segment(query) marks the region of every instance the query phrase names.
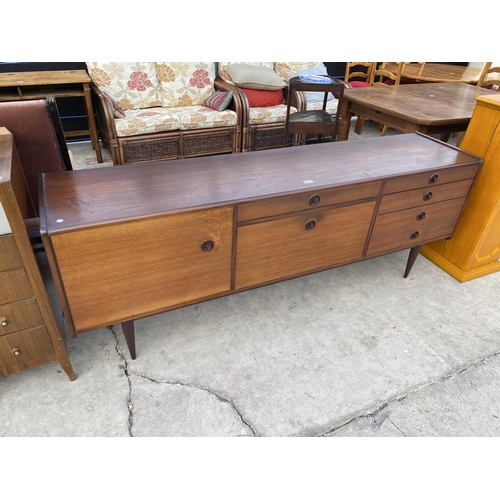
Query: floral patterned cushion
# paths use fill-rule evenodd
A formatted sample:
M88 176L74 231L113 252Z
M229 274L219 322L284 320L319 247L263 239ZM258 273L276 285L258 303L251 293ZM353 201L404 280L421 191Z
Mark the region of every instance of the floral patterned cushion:
M249 109L249 124L253 125L257 124L276 123L284 122L286 117L287 106L283 104L282 105L267 107L254 107ZM290 112L293 113L297 111L297 109L293 107L290 107Z
M162 104L165 107L190 106L201 106L204 100L214 93L215 64L208 62L157 62L156 67L162 98Z
M274 62L274 69L279 76L285 80L288 81L291 72L297 73L298 70L315 68L316 67L323 64L322 62Z
M171 108L170 111L175 112L179 119L181 130L189 130L218 127L233 126L237 124L237 114L231 110L226 110L219 112L207 107L201 106L184 106Z
M156 74L156 68L154 62L87 62L86 65L93 82L104 92L110 95L123 111L159 106L161 105L161 96L159 90L159 83Z
M265 67L270 69L274 69L274 62L218 62L218 73L220 78L225 81L229 83L233 83L230 76L227 72L227 68L232 64L241 64L248 65Z
M125 111L125 118L121 118L115 119L115 126L119 137L129 136L174 130L180 129L180 121L177 114L171 110L160 107L153 108Z
M334 114L337 112L338 100L335 98L332 99L327 101L326 112L327 110L330 114ZM319 102L307 102L307 110L319 110L323 109L323 101Z

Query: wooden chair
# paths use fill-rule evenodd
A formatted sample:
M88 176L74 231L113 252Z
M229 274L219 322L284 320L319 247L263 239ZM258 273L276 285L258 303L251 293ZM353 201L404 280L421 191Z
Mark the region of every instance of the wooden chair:
M344 82L351 88L367 87L370 86L370 82L373 69L375 63L371 62L347 62L345 71ZM355 129L355 133L360 134L364 124L364 117L356 115L357 119Z
M55 171L73 170L72 160L66 144L58 110L54 96L49 96L45 99L37 100L0 102L0 127L5 127L13 134L15 143L24 172L29 191L33 204L33 212L25 222L32 243L35 247L41 243L39 228L38 209L38 174Z
M499 78L500 70L500 66L492 67L493 62L486 62L480 77L478 81L477 86L488 88L492 88L498 90L500 86L500 76ZM493 73L494 75L491 79L490 77Z

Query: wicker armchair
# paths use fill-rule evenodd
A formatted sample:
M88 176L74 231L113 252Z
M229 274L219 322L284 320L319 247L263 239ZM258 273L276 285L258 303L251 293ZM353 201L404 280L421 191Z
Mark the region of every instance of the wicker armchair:
M243 108L239 93L235 92L229 106L222 112L203 106L204 100L216 91L228 92L233 87L215 79L215 63L158 63L86 63L92 80L91 87L103 146L110 151L114 164L127 164L219 154L240 152L243 113Z
M231 62L218 62L218 76L217 81L221 84L229 84L240 97L242 104L242 134L241 151L244 152L283 147L284 124L286 116L287 100L290 99L293 113L298 110L305 110L306 104L304 92L295 92L289 96L285 81L283 81L283 101L280 105L265 107L251 107L245 92L241 90L242 84L238 87L232 80L228 72L230 64L240 64L268 68L274 70L274 62L235 63ZM290 133L287 142L292 145L292 137Z

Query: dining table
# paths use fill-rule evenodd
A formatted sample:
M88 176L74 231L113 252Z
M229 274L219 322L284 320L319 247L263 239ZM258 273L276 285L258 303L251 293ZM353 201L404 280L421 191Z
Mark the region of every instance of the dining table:
M441 83L413 84L364 87L345 89L342 101L340 105L340 114L341 118L337 141L348 140L351 119L354 115L363 117L404 133L419 132L428 135L440 134L442 141L447 142L451 133L465 131L470 121L476 105L476 97L484 95L498 95L495 91L469 84L457 82L453 83Z
M440 63L433 63L428 62L424 63L408 63L405 65L401 75L402 80L409 80L413 83L426 83L459 82L473 84L477 84L481 75L483 68L455 65ZM392 63L386 63L385 67L389 72L397 73L399 63L394 62Z

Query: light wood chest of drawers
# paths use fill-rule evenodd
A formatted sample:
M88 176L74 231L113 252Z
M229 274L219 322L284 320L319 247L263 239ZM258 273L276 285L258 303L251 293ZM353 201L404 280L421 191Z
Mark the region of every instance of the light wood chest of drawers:
M404 276L408 274L422 244L435 239L451 237L482 162L479 158L418 133L398 136L288 148L216 157L50 174L44 175L40 212L43 238L71 335L121 322L133 359L136 355L133 321L139 318L240 291L405 249L412 249Z
M37 262L25 228L24 220L30 216L30 200L23 172L13 142L12 135L4 128L0 128L0 376L4 376L43 364L58 360L71 380L76 379L66 351L64 340L57 325Z

